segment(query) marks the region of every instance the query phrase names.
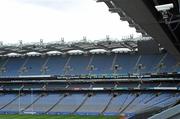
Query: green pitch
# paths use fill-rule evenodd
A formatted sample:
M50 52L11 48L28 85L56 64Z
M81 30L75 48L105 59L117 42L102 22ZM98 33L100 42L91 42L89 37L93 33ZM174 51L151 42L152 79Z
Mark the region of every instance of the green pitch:
M0 119L118 119L117 117L113 116L86 116L72 115L0 115Z

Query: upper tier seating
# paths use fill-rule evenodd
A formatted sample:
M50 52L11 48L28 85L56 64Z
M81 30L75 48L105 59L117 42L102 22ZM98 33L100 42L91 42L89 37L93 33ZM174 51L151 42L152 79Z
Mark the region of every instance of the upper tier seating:
M138 55L132 54L118 54L115 64L116 65L118 66L118 71L117 69L116 74L127 75L133 73L136 63L138 60Z
M21 75L41 75L41 68L46 60L47 58L48 57L43 57L39 56L41 57L29 57L25 60L27 60L24 65L23 67L27 68L26 69L26 71L21 73Z
M82 55L63 55L57 56L59 55L53 56L36 56L14 57L4 57L0 59L0 76L12 76L27 75L25 76L34 75L50 75L71 76L90 75L94 75L98 76L99 75L104 76L119 75L123 75L127 76L131 74L136 74L159 73L170 73L175 72L180 73L180 63L175 60L170 54L153 54L155 55L149 54L136 54L125 53L117 54L114 53L110 54L89 54L88 56Z
M93 59L90 66L92 66L95 68L91 70L91 74L97 74L95 75L104 74L112 74L112 64L114 56L114 54L110 55L98 54L99 55L94 55Z
M91 56L87 56L75 55L77 56L73 56L69 57L71 58L64 68L65 71L66 69L66 75L77 75L82 74L80 75L89 74L88 65L91 58Z
M49 57L48 61L45 66L47 67L47 69L46 74L51 75L64 75L65 69L64 71L64 67L68 60L68 56L53 56Z
M157 54L153 55L142 55L139 57L139 61L137 63L135 68L135 72L148 73L152 73L153 71L153 73L157 71L158 67L157 66L163 56L161 53L161 55Z
M5 66L6 70L2 75L5 76L17 76L17 74L21 73L20 68L22 66L26 59L27 58L24 57L20 58L8 58L7 63Z

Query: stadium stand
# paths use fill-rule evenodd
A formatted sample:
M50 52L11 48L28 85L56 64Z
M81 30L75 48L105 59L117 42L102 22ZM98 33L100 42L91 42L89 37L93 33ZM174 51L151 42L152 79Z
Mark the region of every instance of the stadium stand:
M148 118L153 119L165 118L172 119L179 118L180 92L180 55L179 14L179 8L180 0L111 0L96 0L99 2L103 2L109 7L109 11L119 14L121 20L128 22L130 27L135 27L137 32L143 33L141 38L134 38L131 36L127 38L123 38L121 41L108 38L101 41L88 42L86 39L78 42L67 43L63 40L60 42L44 43L42 39L39 43L22 44L8 45L1 44L0 49L0 114L39 114L62 115L66 114L87 115L124 115L130 119L144 119ZM160 12L156 10L155 6L168 3L171 2L175 6L172 10Z
M29 55L28 52L34 51L34 47L41 47L34 44L28 44L30 50L24 49L20 49L27 52L27 54L8 55L9 52L15 51L14 46L12 47L12 51L7 52L7 54L0 54L0 81L0 114L41 114L62 115L66 114L87 115L124 115L130 118L138 118L138 119L150 117L157 113L162 112L179 104L180 98L179 89L180 91L180 67L179 62L175 57L159 46L158 50L151 52L147 49L148 53L139 51L140 48L147 48L145 47L139 47L138 42L144 42L142 39L136 42L133 39L125 41L100 41L95 44L94 43L84 42L72 43L71 45L63 43L57 45L62 52L56 53L52 53L37 51L40 52ZM51 44L46 44L44 51L56 51L57 44ZM90 52L94 49L101 49L103 46L110 50L103 52ZM113 49L120 48L130 48L130 51L113 51ZM76 52L70 53L67 51L75 50L79 50L84 48L85 52L81 53ZM5 48L7 46L1 46Z
M67 71L66 70L66 75L72 75L76 76L80 74L82 75L85 74L89 74L88 65L92 56L82 56L77 55L75 56L71 56L71 58L69 62L68 63L67 65L66 63L66 69ZM68 67L70 69L67 69Z
M1 114L14 114L18 113L25 114L34 114L32 113L41 114L73 114L73 113L81 115L97 115L101 114L108 115L116 115L122 113L123 113L127 115L134 115L157 110L171 106L175 104L180 98L180 94L178 93L162 93L154 94L153 92L147 93L130 93L124 92L118 94L118 93L114 95L106 93L93 93L89 94L83 93L71 93L65 94L61 93L51 94L45 95L47 94L25 94L18 96L19 95L10 94L2 96L1 97L2 102L1 100L2 105L0 111Z
M83 94L72 94L68 95L61 100L49 113L53 113L66 114L72 114L78 107L81 103L82 103L86 96Z
M37 99L37 96L36 95L32 95L28 94L28 95L19 96L18 98L15 98L15 100L7 105L2 109L1 110L2 114L4 111L4 113L15 114L21 112L23 110L29 105L33 103L33 101ZM19 104L20 102L20 106Z
M68 57L58 56L53 56L49 58L47 63L46 64L46 68L47 66L46 70L46 74L55 75L59 75L57 74L62 75L64 74L64 67L68 59Z
M52 43L40 43L30 44L8 45L1 45L0 50L0 114L55 114L100 115L126 115L129 119L160 118L179 118L180 88L180 62L179 31L179 0L165 0L167 1L159 0L96 0L99 2L103 2L109 7L109 11L118 13L122 21L128 21L130 27L135 27L137 32L141 32L143 37L139 39L135 39L131 37L121 41L111 40L108 38L102 41L94 42L89 42L85 40L79 42L69 43L62 42ZM154 6L172 2L173 6L172 10L160 12ZM102 49L106 51L92 52L92 50ZM128 51L117 50L125 47ZM58 51L55 53L48 53L52 51ZM72 51L82 51L78 52L69 53ZM36 52L30 55L29 52ZM17 55L8 55L14 53Z
M90 96L86 101L79 109L76 113L80 114L91 115L97 115L101 113L108 103L111 97L112 96L110 96L107 94L97 94Z
M1 97L1 104L0 105L2 110L5 106L6 106L12 102L17 98L16 95L12 94L5 94L4 96L2 93L0 99Z
M5 62L1 68L1 76L16 76L41 75L49 75L70 76L91 75L102 76L102 75L106 76L115 74L122 75L136 74L159 73L165 73L180 72L180 69L177 61L167 53L163 54L147 55L141 55L137 53L132 54L128 53L116 54L117 53L110 55L106 54L102 54L98 55L98 54L90 56L79 55L53 56L44 56L42 59L42 56L29 56L25 58L20 57L12 58L1 59L1 62ZM105 65L102 64L104 63Z
M50 108L51 107L55 104L54 103L58 101L61 96L57 94L52 94L50 95L46 95L42 96L35 102L30 106L23 111L23 112L27 112L25 113L30 112L35 112L40 114L43 113L47 112Z

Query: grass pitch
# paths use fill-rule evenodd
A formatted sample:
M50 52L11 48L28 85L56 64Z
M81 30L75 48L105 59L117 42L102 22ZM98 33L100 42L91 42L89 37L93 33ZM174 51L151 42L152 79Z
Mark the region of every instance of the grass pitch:
M0 115L0 119L119 119L115 116L88 116L72 115Z

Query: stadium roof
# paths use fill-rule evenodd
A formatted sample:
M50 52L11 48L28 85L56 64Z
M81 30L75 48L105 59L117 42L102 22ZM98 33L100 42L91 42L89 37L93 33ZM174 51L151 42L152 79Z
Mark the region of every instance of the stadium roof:
M109 11L113 12L118 13L121 18L120 19L124 21L128 21L130 27L135 27L137 31L138 32L142 33L143 36L149 35L164 47L166 50L180 59L180 33L179 35L180 29L179 25L180 19L179 15L180 17L179 7L178 0L97 0L97 2L105 2L105 4L109 7ZM157 5L166 4L168 3L173 3L174 7L173 9L168 11L166 16L157 11L155 7ZM168 15L168 19L163 19L163 17L167 17Z
M0 55L6 55L12 53L22 54L26 54L30 52L45 53L52 51L58 51L64 53L74 50L79 50L85 52L89 52L90 50L99 49L103 49L107 51L112 51L113 49L120 48L126 48L132 51L136 49L137 49L137 41L140 40L148 40L152 39L149 37L145 37L147 38L130 39L126 39L121 41L117 40L112 40L108 39L99 41L89 42L84 39L83 41L77 42L73 42L65 43L63 40L59 42L49 43L43 43L43 40L39 41L41 42L35 43L23 44L22 41L18 44L11 44L3 45L1 42L0 47Z

